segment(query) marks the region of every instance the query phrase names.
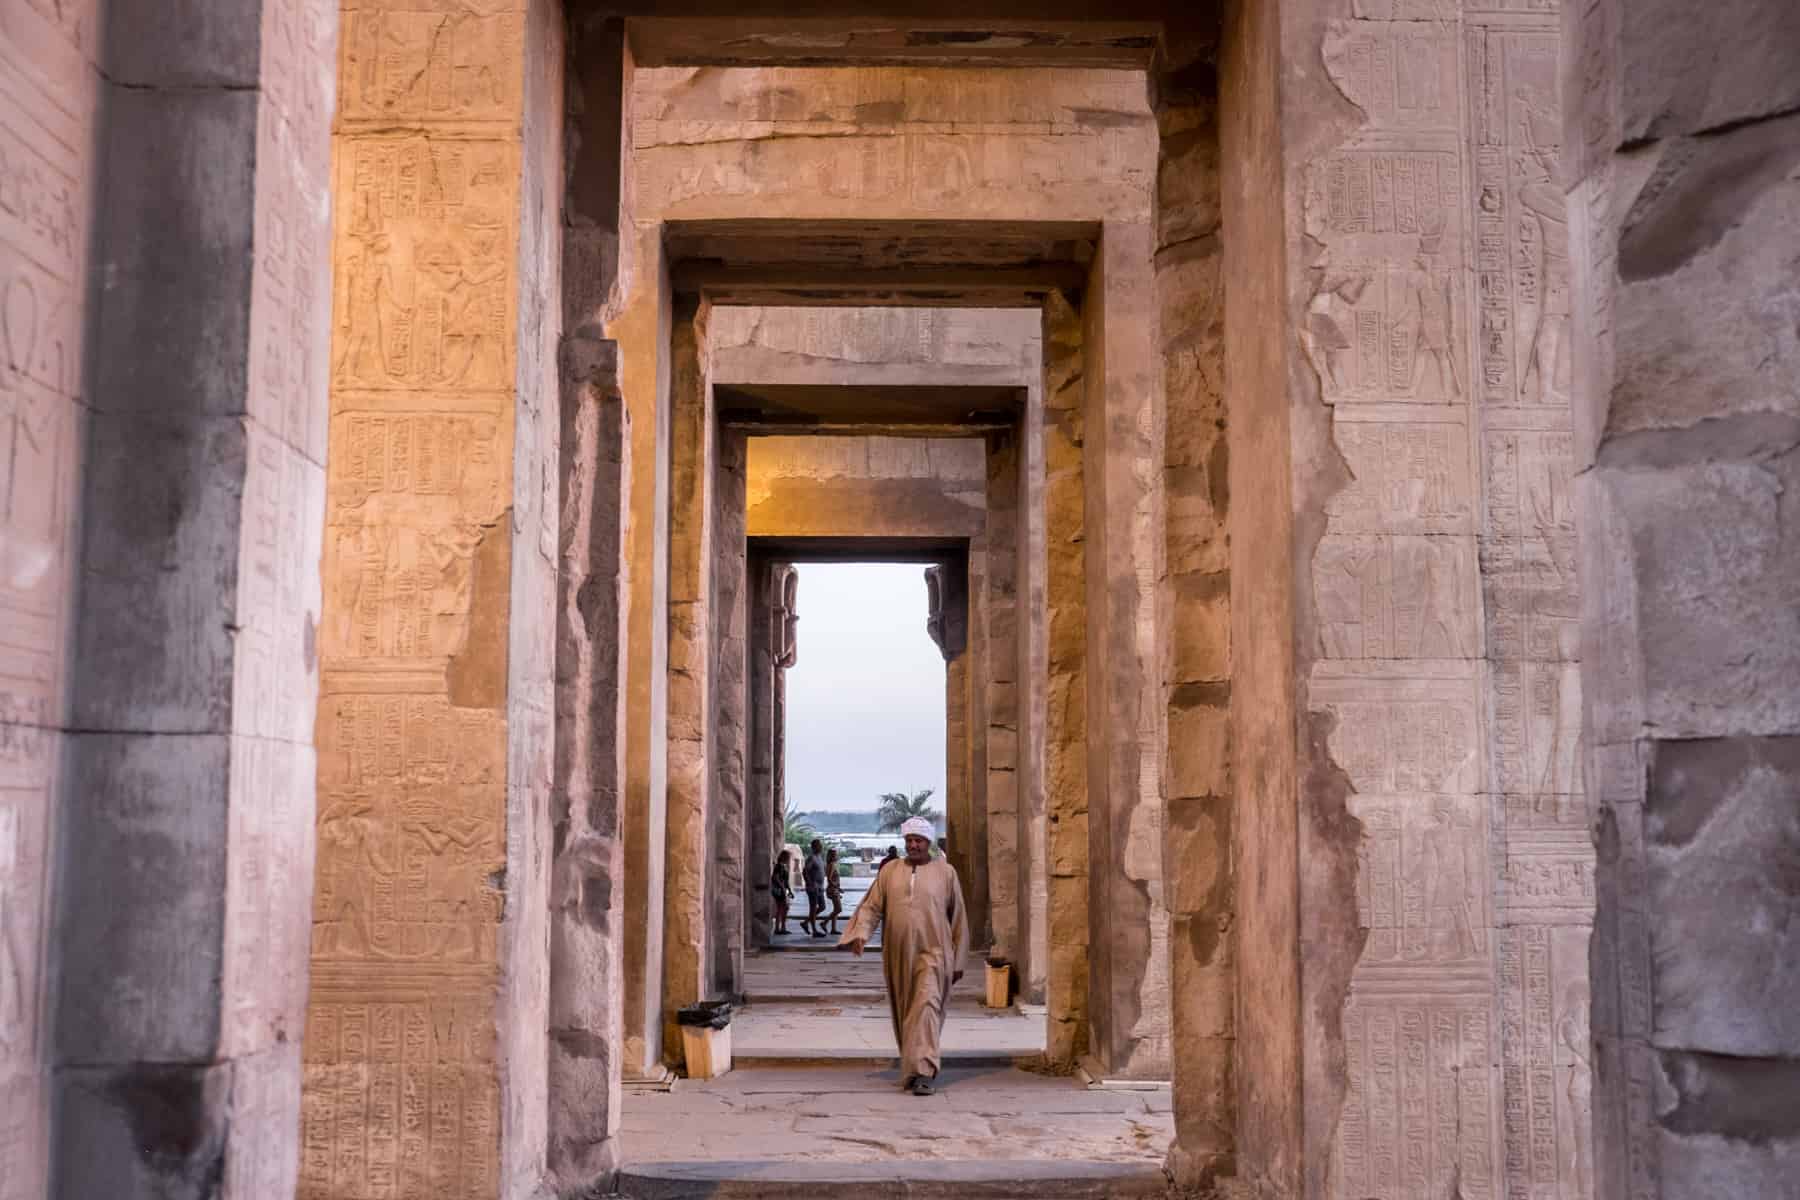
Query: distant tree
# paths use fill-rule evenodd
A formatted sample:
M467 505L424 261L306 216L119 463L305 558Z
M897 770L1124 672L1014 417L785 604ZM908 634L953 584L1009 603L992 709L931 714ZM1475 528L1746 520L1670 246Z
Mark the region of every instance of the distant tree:
M785 816L783 843L800 846L804 850L808 849L812 840L819 835L817 830L806 818L808 814L802 813L794 813Z
M880 798L878 833L896 833L908 819L921 818L937 824L943 815L927 804L935 790L931 788L923 788L909 795L902 792L885 793Z

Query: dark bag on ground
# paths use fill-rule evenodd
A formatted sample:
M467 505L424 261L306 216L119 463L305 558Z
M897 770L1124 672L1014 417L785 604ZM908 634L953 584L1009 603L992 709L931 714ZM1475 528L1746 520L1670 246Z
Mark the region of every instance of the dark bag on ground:
M706 1001L693 1005L680 1008L677 1014L678 1025L699 1028L723 1029L729 1026L732 1008L730 1001L720 1000L716 1001Z

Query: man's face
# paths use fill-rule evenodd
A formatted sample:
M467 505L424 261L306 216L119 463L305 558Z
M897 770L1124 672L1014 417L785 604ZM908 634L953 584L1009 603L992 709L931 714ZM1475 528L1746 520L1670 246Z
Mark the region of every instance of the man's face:
M904 838L907 862L917 865L922 864L930 860L931 854L931 843L928 838L918 835L909 835Z

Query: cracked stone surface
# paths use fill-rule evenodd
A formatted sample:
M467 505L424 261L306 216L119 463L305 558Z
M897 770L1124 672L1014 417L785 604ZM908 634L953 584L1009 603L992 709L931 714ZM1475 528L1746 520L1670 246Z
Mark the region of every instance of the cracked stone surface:
M795 1158L848 1163L917 1159L952 1161L978 1159L1160 1164L1173 1131L1168 1091L1089 1091L1078 1079L1036 1075L1019 1069L946 1067L937 1094L922 1098L900 1093L896 1070L834 1065L796 1068L747 1068L704 1083L682 1081L669 1093L634 1094L626 1099L622 1127L624 1162L629 1165L704 1160L775 1160Z

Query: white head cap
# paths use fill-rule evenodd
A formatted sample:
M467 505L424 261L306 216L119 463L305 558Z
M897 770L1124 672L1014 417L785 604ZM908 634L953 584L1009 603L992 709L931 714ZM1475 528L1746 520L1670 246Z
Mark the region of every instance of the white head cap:
M907 820L902 825L900 831L903 837L910 836L919 836L931 841L935 831L933 824L925 819L916 817Z

